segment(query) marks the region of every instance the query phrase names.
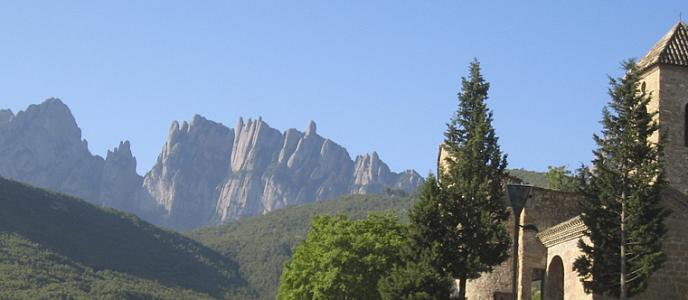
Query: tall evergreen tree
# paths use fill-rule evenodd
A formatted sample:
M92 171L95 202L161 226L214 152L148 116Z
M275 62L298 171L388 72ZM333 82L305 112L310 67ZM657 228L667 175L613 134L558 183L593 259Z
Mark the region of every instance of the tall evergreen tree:
M378 289L383 299L394 299L419 300L423 299L446 300L450 297L453 285L450 277L441 263L452 259L447 255L452 253L443 248L442 243L447 241L452 233L444 223L441 217L441 208L446 205L446 198L442 192L434 175L430 174L420 188L418 194L419 199L409 211L410 224L408 230L408 241L403 252L405 264L397 266L385 279L381 280Z
M438 240L436 252L442 269L453 277L459 280L459 299L465 299L466 286L467 280L479 277L480 273L491 271L493 267L507 260L510 247L510 240L505 224L509 215L503 198L506 158L500 150L492 123L492 114L484 103L488 97L489 83L485 81L481 73L479 62L475 59L470 65L470 76L462 78L462 89L459 95L459 105L456 113L448 125L443 146L448 155L439 172L440 186L438 212L441 228L446 231Z
M579 274L586 291L626 299L646 290L648 278L661 266L665 259L662 249L662 241L666 231L663 221L667 213L660 205L660 190L665 183L662 168L662 142L653 142L651 137L658 132L658 124L654 120L656 112L649 112L647 106L652 97L640 87L640 72L633 60L622 63L626 73L622 78L610 78L609 94L612 98L603 111L602 136L593 135L598 148L594 151L593 171L581 167L578 177L580 191L586 196L580 204L582 221L587 227L585 234L590 240L590 245L580 239L579 246L583 253L574 263L574 268Z

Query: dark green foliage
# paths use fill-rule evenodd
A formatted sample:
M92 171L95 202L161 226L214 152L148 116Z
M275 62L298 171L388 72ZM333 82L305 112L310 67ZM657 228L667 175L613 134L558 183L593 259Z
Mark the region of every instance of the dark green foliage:
M603 112L603 136L593 136L598 148L594 151L595 157L593 161L594 172L582 167L578 177L581 192L585 195L585 200L581 202L582 220L588 229L585 234L590 238L592 246L580 241L579 246L584 254L575 261L574 268L579 274L586 290L599 294L605 294L624 299L638 294L646 288L648 277L661 266L665 259L661 244L666 231L663 221L668 213L659 205L661 188L665 185L661 159L662 155L661 143L653 143L649 138L658 131L658 124L652 120L656 114L648 112L647 106L651 96L639 88L640 73L633 61L624 62L625 76L617 79L610 78L610 102Z
M239 276L237 264L229 259L184 236L158 228L143 221L132 215L99 208L80 200L0 178L0 298L71 298L148 299L152 298L167 299L228 298L249 295L241 287L247 285Z
M378 291L382 299L387 300L438 300L449 299L452 291L453 285L452 279L448 276L444 275L433 266L434 261L429 251L423 251L417 254L415 250L408 249L403 264L395 267L388 276L380 280L378 284Z
M394 266L401 264L402 255L401 250L406 240L406 227L400 224L395 216L371 214L367 219L353 220L345 216L319 216L314 219L306 240L297 246L291 260L286 264L280 280L278 299L300 300L305 299L380 299L380 295L376 292L379 280L389 274Z
M447 218L445 208L451 205L448 199L439 186L436 179L431 173L419 190L418 195L419 199L409 211L409 217L410 221L409 230L409 250L412 256L428 256L431 265L439 272L447 274L453 262L452 251L446 251L446 248L456 248L460 247L457 240L450 236L452 229L449 228L453 226L447 222L452 220Z
M502 155L492 124L492 115L485 103L490 85L482 78L478 61L473 61L470 65L470 76L462 79L462 89L459 95L459 106L446 131L444 147L449 154L446 163L446 167L439 171L440 180L439 193L432 196L440 202L434 205L439 209L440 229L430 229L429 235L434 235L433 231L441 231L438 251L444 271L459 280L459 299L465 299L465 284L468 279L477 278L481 272L486 272L507 259L510 247L510 239L504 223L509 215L504 197L504 184L506 163L506 156Z
M275 211L265 215L244 219L224 225L210 228L203 228L188 233L189 236L230 257L240 264L242 273L252 287L257 290L259 299L275 299L283 266L289 259L295 246L306 238L313 217L317 215L330 215L345 214L354 219L365 218L369 212L391 212L398 216L405 217L408 208L412 202L412 198L394 197L375 195L353 195L339 198L334 200L289 207Z
M409 212L410 223L407 241L403 251L404 257L404 263L395 267L392 273L381 281L378 288L382 299L448 299L452 289L451 279L445 270L447 264L451 263L452 257L445 252L443 246L451 247L458 245L450 244L456 241L445 236L450 233L440 216L442 212L441 207L447 204L447 198L442 196L441 191L434 176L430 174L418 192L419 199Z
M520 180L525 184L534 185L532 186L543 188L548 188L548 182L546 174L547 173L531 171L523 169L510 169L506 172L510 175Z
M564 166L549 166L546 174L547 184L547 188L549 189L567 192L575 192L577 189L577 183L571 171Z

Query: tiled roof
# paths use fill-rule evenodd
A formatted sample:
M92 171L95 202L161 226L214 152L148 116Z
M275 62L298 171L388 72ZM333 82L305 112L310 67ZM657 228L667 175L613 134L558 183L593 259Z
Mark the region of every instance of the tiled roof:
M548 248L561 243L582 237L586 229L586 227L580 216L578 216L548 228L537 234L538 239Z
M645 69L658 64L663 64L683 66L688 67L688 25L682 22L679 22L666 34L662 38L643 58L639 63L640 69Z

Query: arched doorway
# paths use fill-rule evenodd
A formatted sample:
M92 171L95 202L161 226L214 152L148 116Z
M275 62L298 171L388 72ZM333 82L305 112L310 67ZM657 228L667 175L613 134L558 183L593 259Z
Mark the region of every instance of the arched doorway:
M564 300L564 269L562 260L559 256L555 256L551 260L547 269L547 277L545 282L546 288L545 295L544 299L549 300Z

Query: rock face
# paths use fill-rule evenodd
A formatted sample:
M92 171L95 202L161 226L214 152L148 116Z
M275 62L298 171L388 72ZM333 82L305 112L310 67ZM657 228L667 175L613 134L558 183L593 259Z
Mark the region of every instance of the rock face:
M136 173L136 160L131 151L129 141L119 143L121 144L112 151L108 151L106 157L101 178L99 202L106 206L125 211L133 212L137 210L139 206L136 200L143 178Z
M232 173L223 185L217 207L218 219L224 221L264 213L290 205L330 199L347 193L351 182L353 163L345 149L329 140L317 135L314 122L310 123L304 134L291 128L282 134L259 119L255 121L249 120L245 126L240 119L237 129L238 134L236 139L232 165Z
M10 120L14 117L14 115L12 111L8 109L0 109L0 127L2 127L6 124L8 124Z
M52 98L15 115L10 110L0 110L0 175L81 197L94 203L134 213L154 223L182 230L190 229L269 212L290 205L330 199L349 193L382 193L392 189L411 192L422 183L422 177L412 170L394 174L375 152L358 157L353 161L345 149L332 141L318 135L315 123L311 121L303 132L293 129L282 132L272 128L260 118L256 120L239 119L235 130L197 115L188 123L173 122L166 141L154 167L142 177L136 173L136 160L132 154L129 141L122 142L103 158L91 154L69 109L60 100Z
M185 122L180 126L178 122L173 122L166 141L153 169L146 174L143 182L142 201L144 205L140 208L148 215L154 214L161 209L162 214L160 222L171 227L187 229L207 225L214 216L214 211L218 194L217 187L228 174L234 136L234 132L221 124L210 121L196 114L190 124ZM150 200L156 205L149 205Z
M51 98L39 105L31 105L24 111L19 112L16 116L12 116L11 112L5 111L0 115L0 127L0 175L69 194L92 200L99 199L101 179L105 161L100 157L91 155L88 149L87 142L81 139L81 133L68 107L63 104L60 100Z

